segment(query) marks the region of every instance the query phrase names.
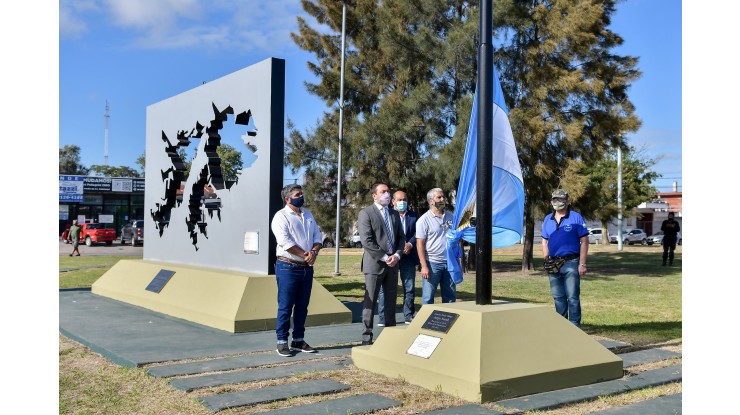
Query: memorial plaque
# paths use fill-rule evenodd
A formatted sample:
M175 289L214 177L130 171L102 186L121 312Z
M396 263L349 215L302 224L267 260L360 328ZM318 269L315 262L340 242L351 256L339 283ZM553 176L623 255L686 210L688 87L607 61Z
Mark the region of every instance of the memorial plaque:
M244 238L244 253L248 254L252 254L259 255L259 232L246 232Z
M455 313L453 313L437 310L433 310L431 314L423 324L422 327L424 329L446 333L448 332L459 315Z
M437 337L419 334L407 352L409 354L427 359L429 358L440 343L442 339Z
M146 288L146 290L158 293L161 291L164 286L171 278L175 273L175 271L161 269L154 278L149 284Z

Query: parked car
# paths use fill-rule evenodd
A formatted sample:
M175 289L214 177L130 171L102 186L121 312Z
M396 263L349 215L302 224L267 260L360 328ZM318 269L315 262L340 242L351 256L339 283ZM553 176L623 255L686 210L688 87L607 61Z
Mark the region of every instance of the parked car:
M322 232L322 246L325 248L330 248L334 247L334 242L331 236L331 235L328 234L324 232Z
M635 229L628 231L623 231L622 236L622 240L623 244L631 245L635 243L639 243L643 245L647 245L647 234L641 229ZM610 238L610 243L618 243L617 236L613 234Z
M122 227L120 237L120 241L122 245L128 241L133 246L139 244L143 245L144 239L144 220L133 220Z
M84 223L81 225L80 241L84 241L87 246L92 246L93 243L104 243L107 245L111 245L116 238L116 231L112 228L106 228L104 224L98 223Z
M589 229L589 233L588 238L590 244L601 244L603 239L602 230L603 229Z
M647 238L647 244L650 245L656 244L661 246L665 235L663 231L659 231ZM681 232L678 232L677 237L677 243L678 245L682 245L682 239Z
M350 237L349 246L352 248L361 248L362 246L360 241L360 237L359 233L355 233Z

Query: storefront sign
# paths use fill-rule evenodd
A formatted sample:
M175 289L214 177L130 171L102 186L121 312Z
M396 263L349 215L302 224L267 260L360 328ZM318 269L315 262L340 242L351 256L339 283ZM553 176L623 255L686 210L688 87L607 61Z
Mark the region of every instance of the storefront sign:
M83 198L83 190L84 176L59 175L59 202L81 202Z

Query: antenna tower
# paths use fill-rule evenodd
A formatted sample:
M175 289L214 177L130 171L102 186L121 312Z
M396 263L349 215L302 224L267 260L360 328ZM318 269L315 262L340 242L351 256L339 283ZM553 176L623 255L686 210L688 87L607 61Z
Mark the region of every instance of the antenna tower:
M110 116L109 115L109 107L108 102L106 99L105 112L105 131L104 154L104 165L108 166L108 140L109 120Z

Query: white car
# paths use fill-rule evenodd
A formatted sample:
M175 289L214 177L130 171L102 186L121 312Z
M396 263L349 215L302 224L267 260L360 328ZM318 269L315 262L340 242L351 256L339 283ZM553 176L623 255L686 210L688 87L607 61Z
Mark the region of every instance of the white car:
M590 244L601 244L603 239L602 230L602 229L598 228L600 229L589 229L588 239Z
M656 244L658 245L662 245L662 242L664 237L664 233L663 231L659 231L647 238L647 244L650 245ZM682 245L682 239L681 232L678 232L677 237L677 243L678 245Z
M634 243L639 243L643 245L647 245L647 236L645 232L641 229L634 229L629 231L623 231L622 236L622 240L623 244L630 245ZM609 237L610 243L618 243L617 236L613 235Z

